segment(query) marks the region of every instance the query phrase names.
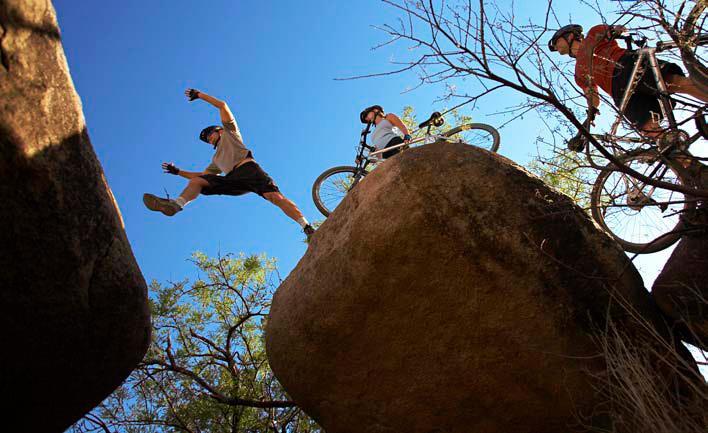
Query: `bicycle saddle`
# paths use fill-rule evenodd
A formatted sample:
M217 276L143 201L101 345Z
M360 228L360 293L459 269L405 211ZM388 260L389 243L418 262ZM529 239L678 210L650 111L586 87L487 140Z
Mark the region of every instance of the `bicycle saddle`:
M421 123L419 126L421 129L426 127L432 123L432 125L438 127L444 124L444 119L440 113L438 112L434 112L429 119Z

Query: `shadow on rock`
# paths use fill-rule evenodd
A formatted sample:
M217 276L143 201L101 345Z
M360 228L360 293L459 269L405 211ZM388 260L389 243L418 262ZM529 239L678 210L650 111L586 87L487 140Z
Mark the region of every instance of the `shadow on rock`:
M0 3L0 42L5 68L0 68L0 171L0 219L3 225L0 235L0 323L4 355L1 361L0 391L6 396L4 425L8 430L21 425L21 431L63 431L106 397L128 376L147 350L151 335L146 284L133 255L124 231L119 211L88 138L80 104L67 69L53 8L49 1L8 0Z

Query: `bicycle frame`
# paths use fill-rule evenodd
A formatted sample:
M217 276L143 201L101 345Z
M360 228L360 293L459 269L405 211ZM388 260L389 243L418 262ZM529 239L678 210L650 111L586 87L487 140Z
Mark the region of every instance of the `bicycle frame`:
M356 160L358 169L364 170L368 164L378 160L378 156L384 153L404 147L413 145L422 142L425 144L429 144L439 140L448 140L448 138L437 134L431 134L430 131L433 125L431 124L427 124L425 135L421 137L413 139L407 143L402 143L382 149L377 150L373 147L366 144L366 137L370 132L371 124L367 124L367 127L362 132L358 156ZM363 154L366 148L370 151L367 156ZM413 131L413 135L422 129L420 128ZM359 160L364 162L360 168L359 166Z
M608 134L591 134L595 139L609 144L615 155L622 155L636 146L651 143L656 146L657 156L664 160L665 164L685 173L686 168L680 163L673 163L671 154L676 148L675 144L669 141L668 145L662 146L660 138L643 136L639 130L640 137L624 136L619 136L617 132L623 120L623 114L645 71L647 60L659 93L658 98L661 111L668 123L667 131L681 131L679 128L686 120L679 124L674 116L672 102L668 92L666 83L663 78L656 53L677 47L677 43L662 41L658 42L656 48L648 47L646 37L636 40L630 35L617 38L622 39L627 43L628 50L632 50L632 43L636 43L639 48L636 52L637 58L620 102L617 115ZM687 152L688 147L702 137L700 131L691 136L686 135L682 141L680 150ZM708 44L708 33L698 37L698 45ZM589 146L586 151L588 159L593 167L602 168L594 163ZM630 149L617 144L626 143Z
M413 139L407 143L403 143L396 145L392 146L369 153L369 157L373 156L377 156L389 151L397 149L403 147L412 145L417 143L424 142L424 144L429 144L438 140L447 140L447 138L441 135L426 133L425 136Z
M668 96L667 87L665 82L662 76L656 56L657 48L649 47L644 46L637 51L637 58L627 86L626 87L619 106L619 113L612 126L610 134L615 136L622 119L622 114L627 106L629 100L637 86L641 77L644 72L644 60L648 59L651 72L652 72L659 91L659 103L664 117L668 120L669 126L673 129L677 127L676 122Z
M598 135L592 134L597 138L603 138L607 141L623 141L632 143L643 142L638 139L628 139L617 136L617 131L622 121L624 111L640 80L645 71L645 60L647 60L659 93L659 103L663 116L668 122L668 130L676 130L679 126L674 115L673 110L666 83L663 78L656 53L678 47L674 41L659 41L656 47L648 47L646 37L639 40L633 40L631 36L622 37L627 43L628 49L632 49L632 41L641 47L636 51L637 58L627 85L624 91L618 110L618 114L608 134ZM708 35L700 35L699 40L699 45L704 45L708 40ZM699 133L690 137L686 143L690 145L700 137Z

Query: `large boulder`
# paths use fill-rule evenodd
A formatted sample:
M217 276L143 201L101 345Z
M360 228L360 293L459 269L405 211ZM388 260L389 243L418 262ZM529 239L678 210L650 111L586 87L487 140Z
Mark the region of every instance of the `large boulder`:
M686 341L708 352L708 235L705 228L708 224L708 208L702 208L701 213L703 229L685 236L679 243L654 283L652 290L652 295L664 314L672 320L677 333Z
M300 262L275 293L266 332L266 346L271 367L294 401L331 433L534 432L554 433L587 428L611 429L607 354L630 357L651 346L641 359L673 358L669 335L635 268L614 241L600 230L568 197L555 192L504 157L467 145L437 143L404 152L378 166L346 198L318 230ZM667 391L678 378L656 361L644 365L658 390ZM616 369L626 365L614 359Z
M117 206L89 141L80 101L73 86L61 44L54 8L48 0L3 0L0 4L0 183L0 320L2 356L0 372L0 390L5 396L3 426L6 431L61 432L106 397L123 381L144 355L149 342L150 326L145 282L131 251Z

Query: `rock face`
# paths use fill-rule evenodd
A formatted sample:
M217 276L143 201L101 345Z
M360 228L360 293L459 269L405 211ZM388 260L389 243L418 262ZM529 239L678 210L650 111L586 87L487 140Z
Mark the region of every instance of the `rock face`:
M53 7L48 0L5 0L0 3L0 194L0 298L1 357L0 391L5 396L3 426L11 431L61 432L113 391L128 375L145 353L149 342L150 328L145 282L134 258L123 228L119 212L88 137L80 103L69 74ZM16 423L22 426L21 431L10 427Z
M681 336L684 340L708 352L708 237L704 232L699 234L686 236L679 243L654 283L652 291L652 295L664 314L674 321L674 325Z
M652 340L619 304L627 304L664 338L668 334L636 270L616 244L565 196L554 192L505 158L470 146L438 143L410 150L385 162L362 181L318 230L304 257L276 292L265 337L271 367L294 401L331 433L534 432L568 432L585 424L609 429L609 420L603 416L602 384L592 377L604 374L605 363L593 338L610 320L640 346L652 346ZM656 370L656 383L667 383L672 378Z

